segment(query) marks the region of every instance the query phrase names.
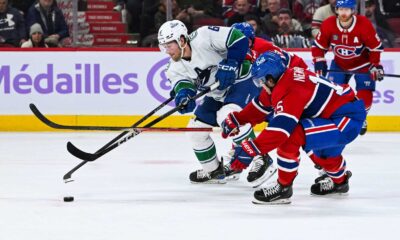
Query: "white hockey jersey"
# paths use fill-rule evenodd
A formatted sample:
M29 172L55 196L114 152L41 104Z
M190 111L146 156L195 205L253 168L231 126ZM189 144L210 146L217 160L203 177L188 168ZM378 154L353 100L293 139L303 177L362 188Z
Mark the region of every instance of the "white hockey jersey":
M166 75L174 87L181 81L189 81L195 85L196 89L200 91L216 82L215 75L217 71L217 66L222 60L227 58L229 47L234 45L238 41L246 37L242 33L238 34L238 31L228 27L208 26L204 26L191 33L189 37L190 45L192 53L190 61L183 59L176 62L171 59L166 71ZM239 69L237 82L250 78L250 70L251 64L244 62ZM226 95L227 89L223 90L215 90L206 95L222 102L225 95ZM244 52L248 52L245 48Z

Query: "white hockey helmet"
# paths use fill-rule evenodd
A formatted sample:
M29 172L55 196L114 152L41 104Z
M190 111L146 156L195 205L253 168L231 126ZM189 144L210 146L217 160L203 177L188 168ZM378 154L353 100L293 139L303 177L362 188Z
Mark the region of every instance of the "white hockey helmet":
M158 38L160 49L163 50L163 49L162 45L176 40L179 45L180 36L184 36L186 40L188 37L188 31L184 23L178 20L171 20L173 21L168 21L163 24L159 29L158 34Z

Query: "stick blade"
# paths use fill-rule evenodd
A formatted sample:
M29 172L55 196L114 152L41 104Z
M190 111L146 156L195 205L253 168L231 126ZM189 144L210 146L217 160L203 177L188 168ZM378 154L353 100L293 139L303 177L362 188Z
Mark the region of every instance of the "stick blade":
M70 142L68 142L67 145L67 149L69 153L78 158L85 161L93 161L97 159L99 157L95 154L93 154L85 152L81 150L75 146Z

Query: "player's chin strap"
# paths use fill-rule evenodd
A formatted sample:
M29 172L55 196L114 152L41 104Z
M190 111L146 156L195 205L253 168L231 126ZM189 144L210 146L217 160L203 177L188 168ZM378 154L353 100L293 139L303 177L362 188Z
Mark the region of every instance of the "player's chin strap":
M186 38L184 39L186 40L184 46L181 46L179 42L178 46L180 47L181 51L181 56L179 57L183 58L184 54L184 51L186 47L188 42Z
M271 90L266 84L262 84L263 89L270 95L272 94Z

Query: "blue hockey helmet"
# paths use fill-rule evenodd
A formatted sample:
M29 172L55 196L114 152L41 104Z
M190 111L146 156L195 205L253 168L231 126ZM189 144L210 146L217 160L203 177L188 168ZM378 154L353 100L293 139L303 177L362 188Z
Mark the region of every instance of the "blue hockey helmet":
M253 26L246 22L242 22L240 23L236 23L232 25L232 27L240 31L248 38L252 40L254 40L255 36L255 32Z
M267 51L259 56L253 64L252 67L252 75L254 83L259 87L261 87L263 82L265 84L270 77L276 83L286 69L284 62L280 54L271 51Z
M356 0L337 0L336 3L336 8L348 8L355 9L356 7Z

